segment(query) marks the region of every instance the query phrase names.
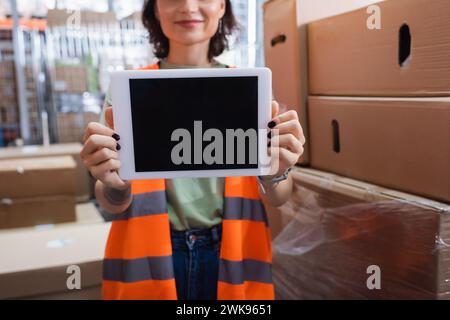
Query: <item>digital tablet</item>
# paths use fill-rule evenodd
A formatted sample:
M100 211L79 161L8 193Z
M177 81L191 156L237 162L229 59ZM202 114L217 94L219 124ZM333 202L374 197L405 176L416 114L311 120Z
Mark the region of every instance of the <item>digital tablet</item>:
M168 178L246 176L268 175L270 170L270 158L268 154L267 124L271 119L271 103L272 99L271 72L268 68L225 68L223 69L184 69L133 71L119 71L111 73L111 84L114 125L115 130L121 137L120 142L121 148L119 152L121 163L119 174L122 180Z

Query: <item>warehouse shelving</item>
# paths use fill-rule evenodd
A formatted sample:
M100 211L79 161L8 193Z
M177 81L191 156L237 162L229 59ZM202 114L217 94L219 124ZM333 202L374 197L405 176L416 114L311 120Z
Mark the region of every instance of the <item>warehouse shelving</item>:
M14 63L14 68L21 70L14 81L17 85L15 90L17 99L14 110L15 120L6 122L0 118L0 147L17 143L17 138L22 138L24 144L43 144L42 118L48 119L49 138L51 143L80 141L86 124L91 121L97 121L109 83L109 72L117 70L138 68L149 64L154 60L146 29L142 26L140 10L123 18L124 14L128 10L139 10L144 1L137 0L132 2L107 1L106 12L90 11L86 8L99 8L85 4L77 10L69 10L68 3L62 2L55 6L62 9L49 10L46 19L19 19L15 0L9 0L15 12L10 19L0 20L0 30L9 30L11 36L6 40L0 40L0 61L9 61ZM233 37L230 42L231 49L223 58L223 62L238 66L263 66L262 53L261 0L246 1L232 0L238 20L247 31ZM77 19L68 19L75 14L79 14L80 26L70 24ZM256 7L256 15L248 10L255 11ZM256 23L256 27L248 28ZM117 19L116 13L122 18ZM17 39L13 41L15 33Z
M42 23L36 20L20 20L16 25L12 19L2 19L0 23L0 30L1 34L0 41L0 62L2 66L1 84L0 88L3 94L0 104L1 117L0 122L0 145L4 146L13 143L19 136L28 144L42 143L41 112L46 109L45 92L45 60L42 49L45 45L43 35Z

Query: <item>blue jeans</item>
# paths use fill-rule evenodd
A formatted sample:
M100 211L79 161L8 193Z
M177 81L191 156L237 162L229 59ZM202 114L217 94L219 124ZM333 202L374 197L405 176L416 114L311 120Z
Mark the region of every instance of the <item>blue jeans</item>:
M217 286L219 265L220 247L222 230L221 224L209 229L193 229L185 231L177 231L171 230L174 270L178 300L217 300Z

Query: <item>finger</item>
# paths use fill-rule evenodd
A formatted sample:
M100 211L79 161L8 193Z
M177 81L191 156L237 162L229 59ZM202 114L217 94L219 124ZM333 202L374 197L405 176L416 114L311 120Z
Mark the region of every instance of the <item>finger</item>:
M113 151L117 151L117 141L113 138L109 136L102 135L96 134L92 134L86 141L82 150L80 154L82 158L86 158L89 155L93 153L100 148L108 148L112 150Z
M288 150L284 148L279 148L279 155L280 159L279 160L281 164L280 166L285 166L283 167L288 168L294 166L298 161L300 157L299 155Z
M118 153L108 148L101 148L101 149L87 156L84 161L85 166L88 167L99 165L101 163L110 159L114 159L119 160L119 156Z
M276 134L280 135L292 133L296 138L300 140L300 142L303 142L304 137L303 132L303 130L298 120L288 120L290 121L280 123L274 127L273 134Z
M268 136L268 137L273 139L275 137L288 134L292 134L293 133L288 130L292 130L288 128L286 132L286 130L280 131L277 127L275 128L270 130ZM294 137L296 137L300 143L301 146L305 145L306 141L306 139L303 133L303 131L301 126L300 124L300 128L298 130L300 134L299 138L298 139L294 133Z
M268 154L271 160L270 175L274 175L278 172L280 171L280 160L279 162L280 156L279 152L280 148L278 147L270 146L268 149Z
M280 136L276 136L273 140L272 138L272 143L275 147L276 146L290 150L290 151L298 154L303 152L303 148L301 143L299 139L296 138L293 134L289 133L290 134L284 134Z
M112 107L110 106L106 108L105 115L105 119L107 124L112 130L114 129L113 112Z
M293 110L290 110L279 115L273 120L278 124L292 120L297 120L299 119L298 114L297 112Z
M285 171L289 168L295 165L300 157L301 156L288 150L284 148L278 147L271 147L269 153L271 156L272 165L270 170L271 174L277 174L281 173Z
M119 160L114 159L110 159L98 165L91 168L91 172L94 177L98 179L102 180L105 178L107 173L108 175L111 171L115 171L120 169L121 163Z
M111 136L115 133L112 129L105 126L97 122L91 122L87 125L83 139L84 143L90 136L94 134L98 134L107 136Z
M272 101L272 119L273 119L278 116L279 110L279 105L277 101Z

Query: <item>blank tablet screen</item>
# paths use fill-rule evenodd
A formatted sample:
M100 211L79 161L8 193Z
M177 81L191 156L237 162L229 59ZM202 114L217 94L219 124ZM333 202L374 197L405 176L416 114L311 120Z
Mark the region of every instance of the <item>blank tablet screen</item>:
M246 139L245 148L245 161L238 161L238 144L234 144L234 152L230 152L227 129L235 130L240 129L246 132L250 129L258 135L258 77L254 76L241 77L183 78L143 79L130 79L132 126L134 144L135 172L195 170L228 169L249 169L258 168L258 163L254 162L250 156L251 150L257 150L258 144L252 143L250 138ZM218 129L222 135L223 141L222 156L217 148L212 154L217 159L224 161L204 162L203 153L211 143L218 139L211 137L205 140L203 134L209 129ZM190 134L190 152L185 153L186 147L181 154L184 160L191 159L182 163L174 163L172 153L176 146L180 147L181 139L172 141L172 135L176 129L183 129ZM183 138L183 143L189 142ZM233 158L232 162L226 160Z

